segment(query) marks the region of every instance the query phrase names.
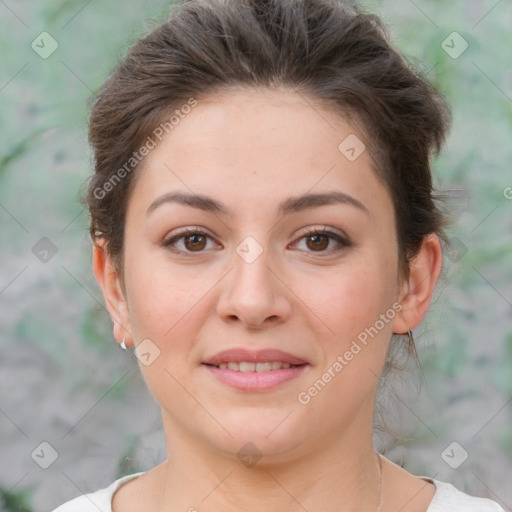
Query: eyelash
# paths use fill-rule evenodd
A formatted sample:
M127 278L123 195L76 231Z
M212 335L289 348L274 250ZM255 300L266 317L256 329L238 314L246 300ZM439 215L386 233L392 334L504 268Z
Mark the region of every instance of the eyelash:
M200 253L205 251L187 251L177 250L171 246L182 238L187 238L188 236L197 235L205 236L209 238L213 238L205 232L195 228L189 228L161 243L161 244L172 252L176 254L191 256L195 252ZM352 245L349 241L338 234L326 229L316 229L316 228L303 234L298 240L300 240L317 235L324 235L336 241L341 246L333 251L337 252ZM307 251L313 254L317 253L320 255L323 253L331 253L333 249L320 251Z

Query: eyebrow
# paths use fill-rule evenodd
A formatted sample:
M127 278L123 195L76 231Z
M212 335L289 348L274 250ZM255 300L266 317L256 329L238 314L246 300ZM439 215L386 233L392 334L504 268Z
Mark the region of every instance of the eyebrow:
M355 207L369 215L370 213L366 206L357 199L345 193L338 191L333 191L324 193L310 194L289 198L279 204L278 213L284 216L297 212L322 206L337 204L343 204ZM171 192L163 195L154 200L148 208L146 212L146 216L151 213L160 206L167 203L176 203L190 206L204 211L222 215L230 215L231 211L224 205L216 200L204 195L179 192Z

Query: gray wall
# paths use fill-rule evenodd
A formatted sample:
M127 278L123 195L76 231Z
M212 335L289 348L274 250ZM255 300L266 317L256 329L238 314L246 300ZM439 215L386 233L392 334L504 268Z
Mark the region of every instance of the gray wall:
M86 103L131 42L169 12L163 0L130 1L8 0L0 3L0 434L0 493L3 510L47 511L79 494L104 487L119 476L152 467L165 458L159 410L146 389L131 351L121 351L112 338L110 322L92 272L90 243L87 232L87 213L78 200L91 166L86 137ZM454 248L445 255L446 271L426 320L415 332L423 374L413 367L398 380L384 383L382 398L391 432L376 435L376 443L391 459L415 473L450 482L472 494L488 496L512 511L512 437L511 426L512 285L511 274L512 195L510 110L512 98L510 31L512 10L510 1L399 0L392 2L366 2L370 10L378 12L391 27L396 45L427 72L451 101L455 121L447 146L435 163L438 188L463 190L451 201L458 220L449 232ZM48 32L59 47L50 55L53 42L41 32Z

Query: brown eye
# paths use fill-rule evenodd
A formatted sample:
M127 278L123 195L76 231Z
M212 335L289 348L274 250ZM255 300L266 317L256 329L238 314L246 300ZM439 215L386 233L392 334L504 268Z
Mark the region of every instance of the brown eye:
M322 250L326 249L329 245L329 237L324 234L315 234L307 237L307 246L314 250Z
M185 240L185 246L187 250L194 251L199 251L203 249L206 245L206 236L199 234L193 234L183 237Z
M168 248L172 253L187 255L194 252L196 253L205 252L204 250L208 248L208 240L212 238L206 233L196 229L188 229L170 238L162 243L163 247Z
M327 254L343 250L351 246L351 243L345 238L338 234L328 230L313 230L302 236L297 243L304 241L306 247L305 251L311 253L325 253ZM329 248L329 244L333 241L335 242L334 247Z

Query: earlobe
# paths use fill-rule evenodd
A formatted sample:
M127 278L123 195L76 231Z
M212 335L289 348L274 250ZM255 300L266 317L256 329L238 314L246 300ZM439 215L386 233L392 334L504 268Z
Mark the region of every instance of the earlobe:
M404 333L418 326L425 316L431 301L442 267L442 251L438 236L432 232L424 238L422 245L418 253L410 262L410 273L406 283L404 283L404 296L401 301L402 309L396 317L393 323L393 333Z
M120 276L114 266L111 258L106 249L106 241L102 239L95 242L93 246L93 268L96 279L102 290L106 306L113 323L113 330L115 338L119 344L124 338L128 346L133 344L127 304L122 288Z

